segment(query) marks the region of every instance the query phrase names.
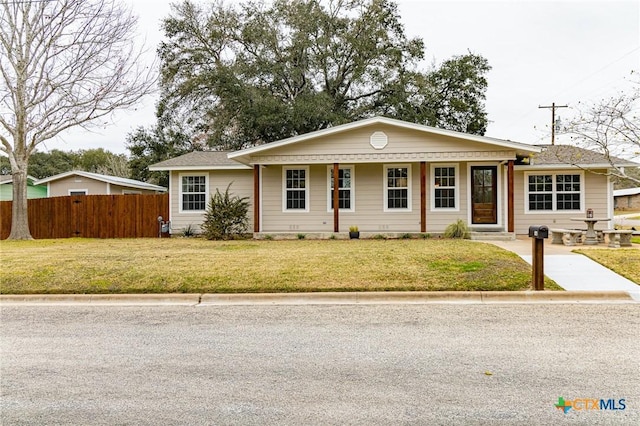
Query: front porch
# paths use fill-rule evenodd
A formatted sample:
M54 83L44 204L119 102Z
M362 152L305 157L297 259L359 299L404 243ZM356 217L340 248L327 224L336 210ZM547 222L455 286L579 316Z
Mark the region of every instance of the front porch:
M449 224L461 218L478 239L511 238L514 231L514 159L488 162L461 161L457 162L369 163L287 165L279 164L253 165L253 231L259 239L266 235L315 235L319 238L340 238L352 226L358 226L363 238L378 236L397 238L407 235L441 235Z

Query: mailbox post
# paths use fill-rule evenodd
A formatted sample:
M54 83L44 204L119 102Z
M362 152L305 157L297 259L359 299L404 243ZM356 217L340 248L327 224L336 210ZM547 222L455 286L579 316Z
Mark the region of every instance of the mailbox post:
M544 290L544 239L548 238L549 228L544 225L538 226L529 226L529 237L532 238L532 284L533 290Z

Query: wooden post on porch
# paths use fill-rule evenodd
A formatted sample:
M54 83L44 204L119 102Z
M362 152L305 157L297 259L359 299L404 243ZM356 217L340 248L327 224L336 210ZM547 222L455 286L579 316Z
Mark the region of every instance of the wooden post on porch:
M422 161L420 164L420 221L421 233L426 233L426 162Z
M339 163L334 163L333 166L333 213L334 231L335 233L339 232Z
M260 233L260 166L256 164L253 170L253 181L254 185L253 192L254 198L253 202L254 214L254 224L253 229L254 233Z
M507 199L507 220L508 224L507 231L510 232L514 232L515 225L514 224L514 160L508 160L507 179L508 192Z

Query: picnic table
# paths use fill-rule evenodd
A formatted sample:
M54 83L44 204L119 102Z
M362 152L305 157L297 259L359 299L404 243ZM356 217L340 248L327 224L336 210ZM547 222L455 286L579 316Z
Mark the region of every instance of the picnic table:
M598 243L597 235L595 229L595 224L600 221L611 221L611 218L598 218L594 217L592 218L583 217L579 218L570 218L571 221L583 221L587 224L587 228L585 238L583 242L584 245L597 245Z

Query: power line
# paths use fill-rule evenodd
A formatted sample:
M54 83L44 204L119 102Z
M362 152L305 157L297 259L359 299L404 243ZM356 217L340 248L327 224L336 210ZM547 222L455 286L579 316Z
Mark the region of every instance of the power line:
M637 46L626 52L620 56L582 78L578 80L574 81L572 85L565 87L551 97L555 97L568 91L580 85L595 75L600 73L604 70L621 61L631 55L640 50L640 46ZM516 118L509 121L508 125L510 126L526 118L532 114L532 110L523 107L524 112ZM584 98L598 91L611 84L611 81L603 84L598 88L589 90L586 94L582 93L581 97ZM619 77L614 80L618 82Z
M567 105L556 105L555 103L551 103L553 104L549 106L539 106L539 108L550 108L552 112L552 116L551 135L551 144L554 145L555 143L555 109L558 108L565 108L569 106Z

